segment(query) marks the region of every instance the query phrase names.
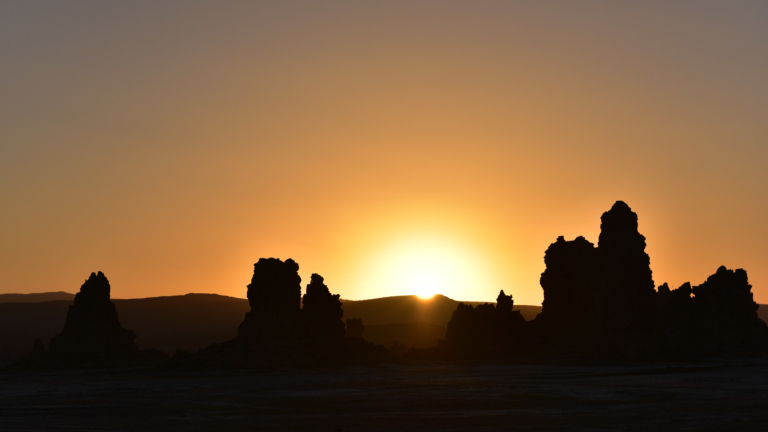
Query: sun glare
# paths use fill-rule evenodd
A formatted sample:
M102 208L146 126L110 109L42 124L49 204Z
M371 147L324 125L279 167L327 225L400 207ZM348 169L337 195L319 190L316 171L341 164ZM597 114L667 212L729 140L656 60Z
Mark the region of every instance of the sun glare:
M395 243L385 250L372 261L364 285L370 293L377 292L376 296L415 295L422 299L428 299L438 294L465 300L474 298L473 292L478 288L488 284L488 274L482 262L471 255L466 249L447 241L431 238L412 238Z
M440 283L439 284L440 275L426 269L424 271L405 276L406 285L409 290L420 298L423 299L428 299L433 297L438 292Z

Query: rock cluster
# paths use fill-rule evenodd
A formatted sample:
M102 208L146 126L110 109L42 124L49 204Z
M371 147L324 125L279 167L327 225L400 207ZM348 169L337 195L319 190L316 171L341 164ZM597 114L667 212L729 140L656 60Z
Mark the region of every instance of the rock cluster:
M221 344L215 344L179 361L197 367L251 367L283 365L341 364L379 361L387 355L384 346L377 346L358 337L345 337L342 305L337 294L331 293L322 276L313 273L302 301L299 265L292 259L261 258L254 266L254 273L247 294L251 308L240 325L237 339ZM353 327L352 333L358 330ZM358 331L362 337L362 329Z
M545 257L546 269L540 278L544 294L542 312L536 319L539 329L551 348L557 351L578 352L606 354L610 351L626 351L647 336L653 324L655 293L649 257L645 250L645 237L638 232L638 217L623 201L618 201L602 217L601 231L597 248L582 236L567 242L562 236L546 250Z
M757 315L758 305L754 302L746 271L741 269L730 270L722 266L701 285L691 287L691 283L686 283L671 291L666 283L660 286L656 295L658 313L654 336L664 351L683 356L742 354L757 354L766 351L768 336L768 327Z
M292 258L285 261L273 258L266 259L262 258L254 266L254 274L247 294L251 308L239 328L238 339L247 344L266 347L308 341L320 343L331 343L341 341L345 335L342 306L338 295L333 295L325 284L322 276L313 273L302 301L301 290L301 279L298 273L299 266Z
M507 296L502 289L495 305L487 303L475 307L462 303L458 304L447 327L445 343L447 350L460 357L491 357L505 354L519 346L525 325L525 320L519 311L513 311L513 301L511 295Z
M582 236L567 242L562 236L546 250L544 261L546 266L540 280L544 293L542 312L531 322L520 323L518 318L508 318L512 303L502 292L495 307L487 303L475 308L460 303L449 322L444 345L438 345L437 356L492 357L525 356L640 358L698 357L712 355L753 354L768 352L768 326L757 317L758 305L754 302L746 271L721 267L701 285L692 288L689 282L673 291L666 283L655 289L645 238L638 232L638 217L624 202L618 201L602 217L601 231L597 247Z

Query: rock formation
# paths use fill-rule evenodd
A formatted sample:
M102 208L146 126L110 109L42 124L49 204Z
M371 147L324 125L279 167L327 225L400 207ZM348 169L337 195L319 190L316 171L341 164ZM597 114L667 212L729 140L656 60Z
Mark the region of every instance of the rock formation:
M601 233L597 247L582 237L566 242L562 236L548 248L545 254L546 269L541 277L544 299L542 311L534 326L539 328L542 337L551 342L550 347L558 351L599 353L603 354L609 351L626 353L640 349L644 339L648 338L652 330L655 302L655 293L649 257L645 251L645 239L638 231L638 217L623 201L617 201L610 210L602 215Z
M272 344L295 340L302 337L303 328L300 315L301 311L301 279L298 273L299 267L295 261L288 259L284 262L274 258L262 258L254 266L254 272L251 282L247 287L247 297L251 307L239 329L238 338L247 343L258 344Z
M339 299L340 295L333 295L324 283L324 278L317 274L312 274L310 283L306 288L306 293L303 297L303 303L302 314L309 333L310 337L316 341L326 343L338 342L344 338L345 334L345 327L342 320L343 314L342 305Z
M655 335L663 351L685 357L708 355L755 354L768 351L768 327L757 315L758 306L754 301L746 271L739 269L734 271L722 266L702 284L691 288L690 283L686 283L677 289L670 291L667 284L660 286L657 294L658 316Z
M451 355L461 357L489 357L510 355L520 349L519 344L524 331L525 321L519 311L512 311L513 303L512 296L507 296L502 289L498 297L496 305L486 303L475 307L460 302L447 325L445 344Z
M103 366L125 366L162 361L163 353L152 351L141 352L134 343L136 335L131 331L121 327L115 305L110 299L110 283L102 272L92 273L81 287L80 291L75 297L73 305L69 307L64 327L61 333L53 337L47 351L41 341L37 340L30 356L21 362L22 366L38 367Z
M254 266L254 272L247 294L251 308L240 325L237 339L220 344L215 344L201 350L197 354L175 357L174 367L257 367L268 366L367 363L380 361L388 355L385 348L358 338L345 338L342 306L338 295L332 294L319 274L313 274L304 296L302 309L301 283L298 264L290 258L285 261L273 258L262 258Z
M650 257L645 251L646 244L645 237L638 232L638 216L623 201L617 201L609 211L604 213L601 218L601 230L597 250L600 267L598 273L607 301L605 313L606 317L605 323L613 332L622 333L629 331L634 333L647 331L652 323L655 300L655 287L650 266Z
M558 357L669 358L768 353L768 326L757 317L758 306L753 299L745 270L731 270L721 267L702 284L694 287L687 283L672 291L666 283L655 290L645 239L639 232L637 215L623 202L619 201L601 217L601 231L597 247L581 236L569 242L560 236L547 250L544 257L546 269L541 276L544 298L542 312L532 322L524 323L510 315L513 303L502 291L495 306L486 303L475 308L460 303L449 322L443 350L439 344L432 353L438 356L471 356L500 357L532 354Z

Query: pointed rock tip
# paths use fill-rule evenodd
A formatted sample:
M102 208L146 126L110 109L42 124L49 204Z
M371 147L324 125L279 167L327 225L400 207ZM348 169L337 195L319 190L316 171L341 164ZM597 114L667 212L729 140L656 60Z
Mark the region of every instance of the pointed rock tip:
M630 207L623 201L619 200L617 200L613 205L610 211L632 211Z
M636 228L638 219L637 215L624 201L616 201L610 210L603 213L601 220L605 226L606 222L610 225L630 225Z

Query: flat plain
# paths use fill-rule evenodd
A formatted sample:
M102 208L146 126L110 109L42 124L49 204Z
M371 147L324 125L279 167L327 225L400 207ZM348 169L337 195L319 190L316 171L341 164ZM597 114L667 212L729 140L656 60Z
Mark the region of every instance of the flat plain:
M691 363L602 364L407 363L333 368L186 372L145 370L0 371L0 422L2 431L110 430L165 431L369 431L440 430L444 431L537 430L764 430L768 420L768 357L744 360L722 359Z

